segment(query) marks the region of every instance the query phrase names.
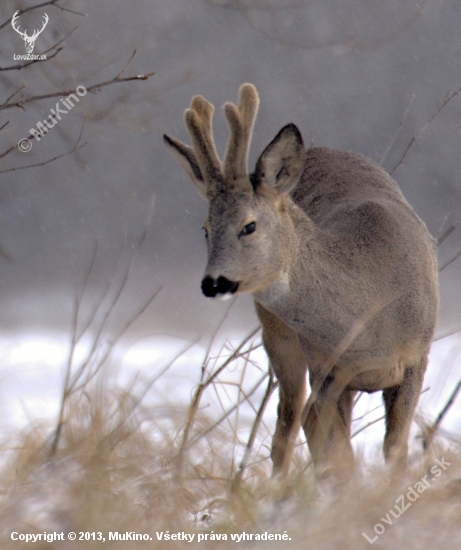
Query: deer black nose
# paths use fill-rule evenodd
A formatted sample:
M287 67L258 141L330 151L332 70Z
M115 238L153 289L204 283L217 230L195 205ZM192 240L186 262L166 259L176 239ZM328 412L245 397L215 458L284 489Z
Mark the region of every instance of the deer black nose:
M231 281L226 278L221 276L217 279L207 276L202 280L201 287L203 294L207 297L216 297L217 294L232 294L236 292L239 285L238 283Z

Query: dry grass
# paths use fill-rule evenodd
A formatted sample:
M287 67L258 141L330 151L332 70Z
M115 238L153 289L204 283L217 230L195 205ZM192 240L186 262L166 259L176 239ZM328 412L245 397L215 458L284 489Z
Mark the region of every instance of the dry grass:
M355 478L341 488L324 483L317 484L306 456L305 445L298 448L287 486L282 487L270 479L267 432L257 406L248 408L258 421L258 429L252 430L249 412L239 414L239 406L215 408L215 417L205 416L200 406L200 396L215 392L217 386L229 384L223 365L234 367L238 382L234 384L241 404L253 401L242 374L251 367L251 351L257 344L253 336L235 350L224 352L216 361L206 360L202 366L200 383L189 408L175 405L147 406L143 400L152 381L137 382L129 389L121 389L111 384L102 372L69 396L64 392L59 444L54 446L56 425L35 425L2 444L0 518L1 548L138 548L220 547L235 544L230 534L286 533L290 540L239 542L247 547L328 549L338 548L355 550L372 546L361 533L374 537L373 527L379 522L386 530L372 545L376 548L460 548L461 536L461 449L437 439L427 454L414 457L405 479L393 479L383 467L359 465ZM29 543L11 540L11 533L65 533L72 532L101 532L107 541L62 541ZM382 521L401 495L426 475L430 486L404 513L389 525ZM153 541L108 541L109 532L134 532L148 535ZM194 541L157 541L157 532L195 534ZM250 457L246 455L246 469L239 473L239 456L253 434ZM436 478L429 471L443 456L446 467ZM226 534L228 541L196 539ZM273 382L262 376L267 391ZM406 496L400 507L409 503Z

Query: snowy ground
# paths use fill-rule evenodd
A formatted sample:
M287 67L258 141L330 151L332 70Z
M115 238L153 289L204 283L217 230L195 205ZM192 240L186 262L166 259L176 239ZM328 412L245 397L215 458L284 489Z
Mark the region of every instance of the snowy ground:
M0 435L5 436L38 420L56 419L69 349L69 337L63 334L37 334L3 336L0 342L2 372L0 387ZM199 379L205 348L198 344L186 349L190 343L171 336L159 335L137 340L128 347L116 349L110 362L110 378L118 384L128 386L136 374L145 382L160 374L176 356L175 361L151 387L145 401L154 405L171 404L187 407ZM419 403L418 414L432 422L448 400L460 378L461 366L461 338L457 334L433 344L424 385L425 389ZM354 439L354 445L361 456L374 461L379 457L385 425L382 420L362 431L362 427L383 415L380 393L362 395L354 410L353 433L361 431ZM230 384L221 385L206 394L201 404L211 415L220 413L219 409L233 404L238 398L238 383L241 378L241 364L240 368L232 367L220 378ZM260 349L253 352L251 359L260 366L248 365L244 384L250 388L266 368L267 361L264 352ZM461 425L461 397L451 408L442 424L443 434L457 434ZM268 430L272 431L276 415L277 396L273 395L265 416L265 420ZM89 342L77 348L76 362L81 361L88 349ZM243 404L240 418L255 416L251 408ZM263 395L265 383L254 395L253 401L256 407ZM248 428L242 427L241 432L242 441ZM418 434L416 422L413 427L413 437Z

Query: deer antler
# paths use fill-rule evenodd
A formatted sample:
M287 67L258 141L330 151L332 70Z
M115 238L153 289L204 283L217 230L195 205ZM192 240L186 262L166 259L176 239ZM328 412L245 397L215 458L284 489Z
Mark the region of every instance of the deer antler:
M199 95L192 98L191 107L185 111L185 122L191 136L194 151L204 180L207 184L213 181L218 181L222 180L222 164L218 156L214 143L212 129L212 120L214 109L213 105Z
M223 107L224 113L228 121L230 128L230 134L226 150L224 165L224 173L226 178L236 179L240 176L244 176L248 174L247 162L252 132L259 105L259 97L256 89L252 84L246 83L241 86L239 90L239 100L238 107L230 102L226 103Z
M192 148L168 136L164 136L165 143L170 150L181 163L203 197L208 198L216 191L225 190L241 177L248 175L247 168L248 153L253 127L259 104L259 98L255 86L247 83L240 86L238 107L232 103L226 103L223 108L230 127L230 135L225 156L224 169L215 147L212 129L212 121L214 110L214 106L200 95L193 97L190 108L185 111L185 123L192 140Z

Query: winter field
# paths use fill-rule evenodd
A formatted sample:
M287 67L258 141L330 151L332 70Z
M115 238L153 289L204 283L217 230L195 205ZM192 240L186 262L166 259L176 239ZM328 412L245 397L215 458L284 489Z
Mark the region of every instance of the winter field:
M461 75L460 0L423 0L416 2L353 0L109 0L1 0L0 5L0 472L0 550L149 549L221 548L327 550L461 548L461 207ZM357 468L343 484L316 477L304 436L300 431L288 480L272 479L270 452L279 392L262 346L250 295L225 303L205 299L200 289L206 254L201 228L207 208L163 146L163 133L190 143L182 116L192 97L200 93L215 105L214 133L218 152L224 151L229 131L220 106L236 99L239 86L248 81L258 88L261 100L250 152L252 166L268 141L287 123L297 123L306 144L363 153L390 173L438 243L441 300L438 321L422 391L412 427L407 472L399 477L386 468L382 456L384 426L381 393L356 395L352 436Z
M359 395L354 409L353 438L357 461L356 473L344 487L316 481L304 438L300 436L287 483L271 480L270 444L276 416L277 385L268 368L257 330L235 342L225 340L227 317L217 328L207 347L162 335L129 341L125 333L143 309L136 311L115 337L107 331L117 312L117 301L125 276L84 316L85 289L77 296L73 330L67 340L41 336L3 345L4 376L2 382L3 417L11 420L2 430L0 522L4 548L220 548L239 544L247 548L399 548L460 548L461 451L459 407L450 407L427 452L422 451L422 437L427 437L438 413L451 398L461 343L455 335L433 343L428 372L412 432L409 466L404 478L394 478L384 466L380 449L383 433L381 395ZM440 365L451 366L440 376Z

